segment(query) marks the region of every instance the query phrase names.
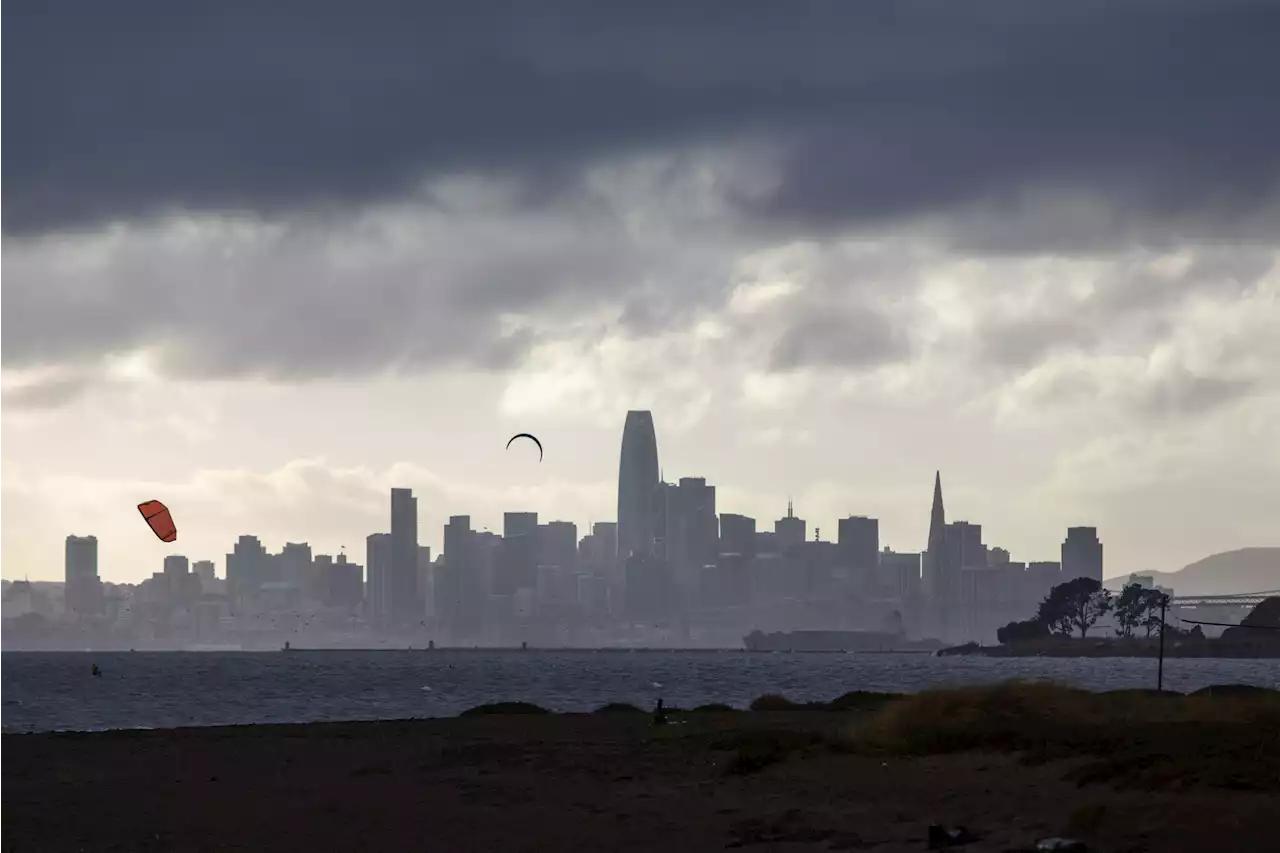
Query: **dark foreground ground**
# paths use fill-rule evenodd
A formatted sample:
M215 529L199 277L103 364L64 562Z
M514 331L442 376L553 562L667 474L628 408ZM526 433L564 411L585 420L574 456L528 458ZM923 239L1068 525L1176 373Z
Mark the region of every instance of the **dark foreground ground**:
M6 735L3 739L3 846L5 851L471 851L710 851L923 850L929 823L964 824L980 837L966 851L1030 850L1038 838L1064 834L1085 839L1094 851L1259 851L1280 849L1280 748L1253 723L1177 729L1129 745L1086 740L1028 756L1009 742L962 753L914 755L920 744L898 750L852 745L849 732L881 726L871 712L792 711L691 714L666 727L653 727L645 714L494 716L413 722L265 726L87 734ZM1160 758L1182 741L1182 758ZM1188 756L1200 748L1209 756L1203 765Z

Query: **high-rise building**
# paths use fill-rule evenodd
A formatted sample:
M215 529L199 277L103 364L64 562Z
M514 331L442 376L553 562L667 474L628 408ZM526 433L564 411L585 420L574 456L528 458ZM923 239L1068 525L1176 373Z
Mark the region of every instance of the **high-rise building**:
M879 593L877 571L879 556L879 519L857 516L851 516L839 520L837 541L841 565L848 573L849 580L856 591L863 593Z
M618 526L618 557L624 561L631 554L649 555L653 549L654 537L653 505L655 490L660 481L660 476L655 429L651 412L634 410L628 412L625 420L619 466L617 520Z
M418 573L418 523L417 500L409 488L391 488L391 558L388 577L388 594L386 616L390 623L401 626L418 624L422 618L419 614L417 581Z
M686 477L680 479L674 490L668 490L666 529L666 547L677 587L686 587L697 583L702 568L716 564L719 547L719 525L716 510L716 490L700 477Z
M982 526L964 521L957 521L946 525L946 532L945 536L949 555L949 565L958 568L985 568L988 564L987 548L982 539Z
M363 566L349 562L345 553L340 553L330 568L330 576L326 586L328 597L325 603L330 606L353 610L359 606L364 597Z
M538 514L534 512L505 512L504 516L503 535L497 571L493 581L493 593L501 595L514 595L518 589L532 589L536 584L539 538Z
M605 559L612 562L617 559L618 549L618 526L616 522L594 522L591 528L591 534L596 540L600 555Z
M464 580L475 571L474 534L469 515L456 515L450 517L443 530L443 565L435 570L435 582L434 605L436 618L452 635L457 633L464 618L463 607L463 590Z
M1103 579L1103 546L1097 536L1096 527L1070 527L1067 532L1067 536L1061 546L1061 569L1064 580L1073 580L1080 577L1090 578L1101 583Z
M281 582L289 584L291 598L295 595L298 602L308 602L313 600L313 555L309 543L290 543L285 544L277 558Z
M309 574L308 588L313 602L319 604L327 603L330 597L329 585L333 575L334 558L330 555L316 554L313 558Z
M775 522L774 531L776 539L777 548L780 553L785 553L791 548L799 545L805 541L807 531L805 520L794 516L793 505L789 499L787 509L787 516Z
M191 567L192 572L198 579L202 593L210 593L214 591L215 585L215 563L211 560L201 560L193 563Z
M879 556L881 584L886 587L889 594L905 603L914 601L919 596L921 580L921 553L895 553L886 546Z
M95 615L101 611L102 601L101 582L98 573L98 543L95 536L81 536L69 535L65 541L64 568L64 590L66 611L80 615Z
M720 554L740 554L751 560L757 552L756 519L735 513L721 513L720 518Z
M380 626L385 626L390 618L390 602L391 590L390 575L393 556L393 542L392 535L388 533L373 533L366 538L366 565L367 573L366 604L366 615L371 621Z
M182 555L169 555L163 559L163 578L166 601L175 604L188 604L198 597L198 581L190 571L190 563L187 557Z
M261 585L271 579L270 574L273 567L265 548L255 536L241 535L231 553L226 554L226 573L229 599L234 612L238 612L252 604L256 600Z
M945 511L939 472L936 471L927 547L922 556L922 582L925 600L925 631L930 635L945 639L951 631L951 612L958 594L959 577L957 567L950 562L947 546Z
M575 523L563 521L552 521L540 526L538 531L537 552L537 561L539 565L556 566L570 574L577 572L577 528Z

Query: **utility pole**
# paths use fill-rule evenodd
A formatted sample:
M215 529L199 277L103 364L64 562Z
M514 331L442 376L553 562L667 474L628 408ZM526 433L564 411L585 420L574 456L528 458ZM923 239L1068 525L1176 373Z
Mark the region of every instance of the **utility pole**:
M1158 692L1162 692L1163 676L1163 664L1165 637L1166 617L1166 609L1168 601L1168 595L1166 594L1161 596L1161 617L1159 642L1158 669L1157 688Z

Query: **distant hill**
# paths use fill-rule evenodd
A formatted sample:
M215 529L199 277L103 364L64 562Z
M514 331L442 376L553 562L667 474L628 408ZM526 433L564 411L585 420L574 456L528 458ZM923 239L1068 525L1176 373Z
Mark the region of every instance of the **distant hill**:
M1175 595L1208 595L1251 592L1280 589L1280 547L1252 547L1215 554L1188 565L1176 572L1140 572L1153 576L1157 584L1173 588ZM1124 581L1128 575L1108 579L1108 586L1112 587L1111 581Z

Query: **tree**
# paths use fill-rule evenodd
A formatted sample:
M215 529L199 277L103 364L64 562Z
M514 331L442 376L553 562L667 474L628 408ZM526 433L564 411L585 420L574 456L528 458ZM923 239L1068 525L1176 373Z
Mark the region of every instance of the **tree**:
M1118 636L1127 637L1133 636L1138 628L1145 628L1148 638L1160 622L1159 613L1160 604L1164 594L1158 590L1143 587L1137 584L1131 584L1124 587L1119 597L1115 599L1112 609L1120 626L1116 632Z
M1028 620L1011 622L997 630L997 641L1003 645L1029 641L1043 638L1048 636L1050 632L1046 624L1034 618Z
M1148 608L1146 603L1145 588L1138 584L1130 584L1125 586L1114 604L1113 610L1119 627L1115 630L1118 637L1131 637L1135 629L1141 625L1147 613Z
M1141 610L1142 616L1140 624L1145 628L1148 639L1154 630L1162 626L1161 606L1166 600L1166 594L1156 589L1144 589L1141 599Z
M1110 592L1102 588L1100 582L1090 578L1080 577L1054 587L1040 605L1036 619L1059 633L1068 635L1077 629L1083 639L1098 619L1112 608L1112 597Z

